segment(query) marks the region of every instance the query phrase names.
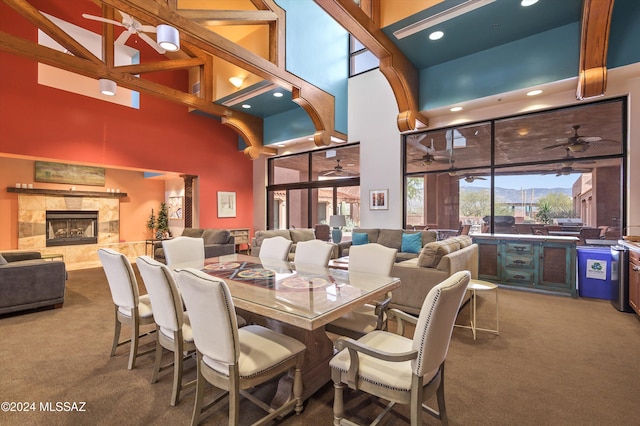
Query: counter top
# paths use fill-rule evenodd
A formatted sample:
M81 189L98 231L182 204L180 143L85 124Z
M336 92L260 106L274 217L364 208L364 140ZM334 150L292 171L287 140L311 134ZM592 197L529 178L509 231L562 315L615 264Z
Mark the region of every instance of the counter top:
M500 234L478 233L473 234L469 234L473 238L484 238L506 240L512 239L517 240L548 241L577 242L580 238L569 236L539 235L527 234Z

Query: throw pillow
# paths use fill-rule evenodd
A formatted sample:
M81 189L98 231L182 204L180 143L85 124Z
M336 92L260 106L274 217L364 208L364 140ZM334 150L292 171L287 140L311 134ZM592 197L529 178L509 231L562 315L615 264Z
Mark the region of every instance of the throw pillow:
M8 263L4 257L0 254L0 265L4 265Z
M422 248L422 237L420 233L402 233L402 241L401 252L419 254Z
M352 245L359 245L368 244L369 242L368 238L368 234L364 233L352 233Z
M457 241L448 241L444 240L442 241L434 242L426 244L420 253L418 260L418 265L422 267L437 267L442 257L461 248Z

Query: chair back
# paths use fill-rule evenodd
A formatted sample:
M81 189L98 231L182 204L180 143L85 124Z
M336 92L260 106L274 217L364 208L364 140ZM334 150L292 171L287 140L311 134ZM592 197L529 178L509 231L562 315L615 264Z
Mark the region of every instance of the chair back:
M165 265L155 260L148 256L141 256L136 259L136 264L140 272L149 296L153 310L154 321L166 335L173 337L173 333L182 329L183 323L183 313L184 309L180 293L178 289L171 270Z
M265 238L262 242L259 255L260 258L266 258L284 260L288 260L289 253L292 243L292 241L281 236L274 236L276 237Z
M198 269L204 268L204 261L205 257L204 250L204 239L197 237L193 237L179 236L172 239L162 241L166 262L171 268L183 268L190 267Z
M327 242L316 239L315 240L303 241L297 243L294 258L295 265L302 264L327 267L333 250L333 245Z
M138 306L139 300L138 284L132 267L130 262L126 256L112 249L106 248L102 248L98 250L98 255L107 278L113 301L116 306L130 310Z
M373 274L377 275L390 276L395 260L397 249L390 248L377 243L370 243L361 245L351 246L349 250L349 259L348 268L349 272L355 272Z
M418 350L418 358L411 361L413 373L420 376L432 377L438 369L446 357L455 321L464 295L471 277L470 271L459 271L432 288L429 292L422 306L413 338L412 349Z
M239 343L237 319L232 298L226 283L220 279L193 268L187 268L176 271L177 282L189 314L195 345L198 351L208 358L225 365L235 364L239 356ZM228 369L223 368L221 372L228 373Z
M331 233L330 226L327 224L316 224L314 228L315 232L315 235L316 239L324 241L330 241L331 239Z

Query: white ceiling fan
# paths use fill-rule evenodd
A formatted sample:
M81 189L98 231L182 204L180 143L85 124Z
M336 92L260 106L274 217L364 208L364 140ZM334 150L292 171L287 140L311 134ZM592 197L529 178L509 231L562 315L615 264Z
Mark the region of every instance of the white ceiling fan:
M122 17L122 21L121 22L97 16L86 14L81 14L84 18L92 20L111 24L125 28L125 29L115 41L115 44L123 46L131 35L136 34L159 53L163 55L167 51L157 44L146 32L153 33L157 32L156 27L149 25L144 25L131 16L121 11L118 11Z

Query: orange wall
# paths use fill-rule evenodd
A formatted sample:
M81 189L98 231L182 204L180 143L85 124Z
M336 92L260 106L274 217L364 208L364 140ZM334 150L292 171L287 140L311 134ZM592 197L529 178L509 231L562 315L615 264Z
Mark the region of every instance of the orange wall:
M198 175L200 188L200 226L220 228L250 227L253 221L252 180L252 164L237 147L237 134L213 118L190 112L185 107L142 94L139 110L125 107L43 86L37 85L37 64L32 61L0 52L0 155L50 159L54 161L103 166L114 170L113 177L118 176L114 169L129 169L173 172ZM30 2L46 12L82 26L81 12L99 14L100 10L93 2L52 0ZM0 31L36 41L37 29L4 4L0 2ZM237 218L217 219L216 191L235 191L237 195ZM0 184L14 187L16 182L32 183L33 167L23 162L25 169L0 168ZM5 213L3 206L11 206L11 197L18 197L0 190L0 230L3 236L0 240L0 249L16 248L6 246L5 230L11 232L11 218L16 212ZM186 71L144 74L144 78L184 89L189 85ZM131 211L150 210L145 204L148 200L157 206L163 199L164 193L157 199L131 200ZM124 224L126 217L121 217L122 239L133 239L139 225ZM161 59L150 49L146 49L144 43L136 43L141 52L141 62ZM123 177L117 187L128 193L133 181Z

